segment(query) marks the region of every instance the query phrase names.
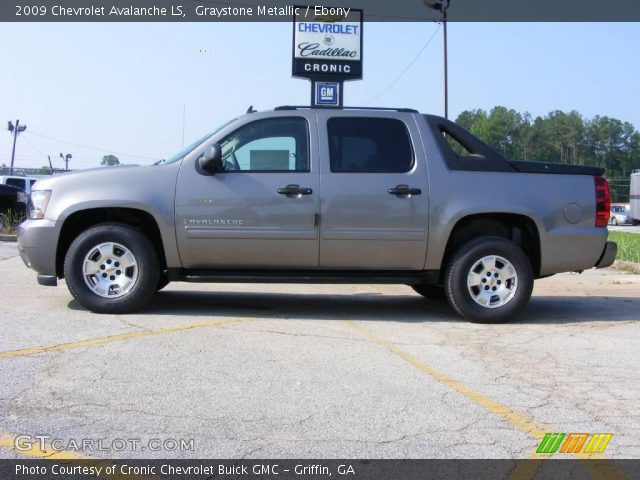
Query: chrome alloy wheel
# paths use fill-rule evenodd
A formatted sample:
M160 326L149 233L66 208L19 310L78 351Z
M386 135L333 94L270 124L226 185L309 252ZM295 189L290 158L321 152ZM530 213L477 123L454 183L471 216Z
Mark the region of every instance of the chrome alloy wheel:
M510 262L501 256L485 256L474 264L469 271L467 278L467 284L470 295L476 303L486 308L497 308L505 305L512 300L515 295L518 285L518 278L516 270Z
M104 298L116 298L128 294L136 284L138 277L138 267L136 258L129 249L118 243L107 242L99 244L90 249L83 262L83 277L86 284L93 293Z

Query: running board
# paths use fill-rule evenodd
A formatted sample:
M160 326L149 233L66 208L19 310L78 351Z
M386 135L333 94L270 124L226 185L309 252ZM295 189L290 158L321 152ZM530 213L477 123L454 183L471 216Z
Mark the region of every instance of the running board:
M178 281L202 283L299 283L322 284L409 284L409 285L422 283L435 284L439 282L439 271L384 271L363 270L359 271L321 270L212 270L168 269L169 281Z

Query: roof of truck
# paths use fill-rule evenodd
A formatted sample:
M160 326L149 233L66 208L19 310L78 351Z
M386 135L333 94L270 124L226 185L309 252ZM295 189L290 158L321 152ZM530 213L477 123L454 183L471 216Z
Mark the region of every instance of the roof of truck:
M317 107L305 106L285 105L274 108L274 111L308 109L340 110L357 110L380 111L395 111L400 112L419 113L417 110L409 108L402 108L404 107L396 108L372 107L344 106L346 107Z

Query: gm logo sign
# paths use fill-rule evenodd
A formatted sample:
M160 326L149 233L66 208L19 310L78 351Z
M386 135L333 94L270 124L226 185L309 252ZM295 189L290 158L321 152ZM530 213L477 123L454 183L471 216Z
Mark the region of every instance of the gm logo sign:
M335 106L339 106L340 104L339 98L340 94L340 84L337 82L316 82L315 99L315 105Z

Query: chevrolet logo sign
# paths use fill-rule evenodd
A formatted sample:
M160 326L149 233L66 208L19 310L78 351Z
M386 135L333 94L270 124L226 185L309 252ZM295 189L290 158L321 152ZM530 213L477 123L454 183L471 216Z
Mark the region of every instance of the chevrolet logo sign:
M344 21L346 17L343 15L336 15L327 14L323 15L315 15L314 17L314 21L320 21L328 23L332 23L337 22Z

